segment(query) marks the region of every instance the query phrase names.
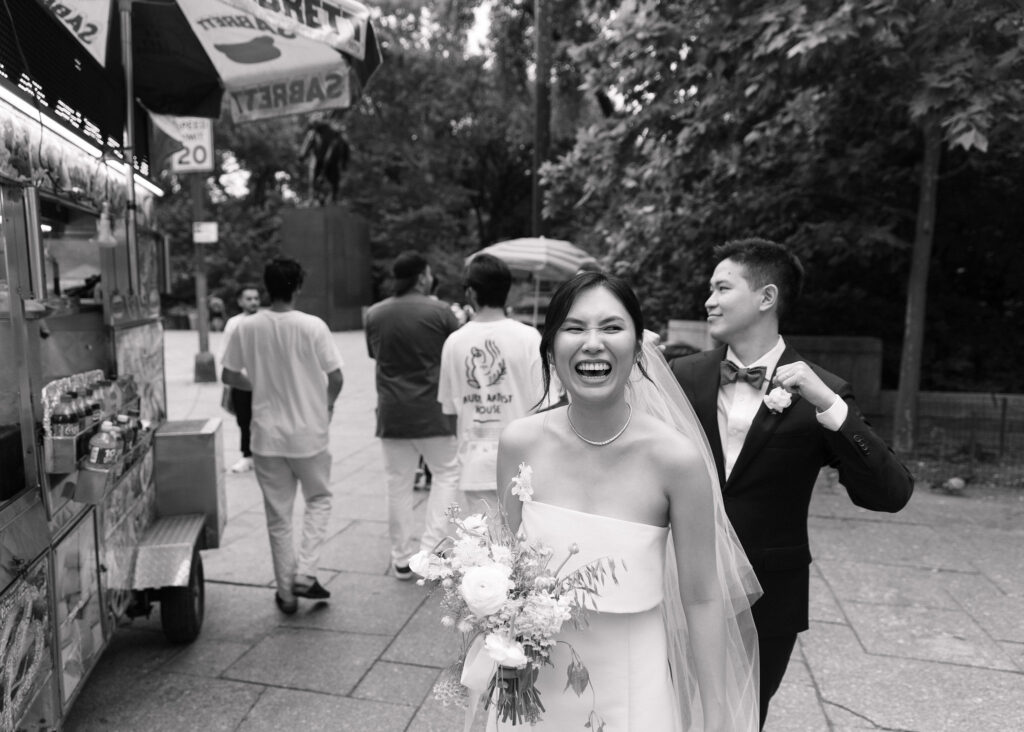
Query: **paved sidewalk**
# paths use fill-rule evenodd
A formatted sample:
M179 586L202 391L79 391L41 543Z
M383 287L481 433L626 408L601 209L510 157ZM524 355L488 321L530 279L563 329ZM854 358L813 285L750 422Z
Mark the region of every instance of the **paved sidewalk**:
M455 656L455 638L439 624L437 601L412 582L398 582L388 574L388 547L379 446L373 436L375 399L372 362L367 358L362 331L334 334L345 363L345 385L331 429L332 480L335 502L320 579L334 594L329 604L300 601L300 613L285 618L274 607L271 562L259 489L252 473L226 476L229 521L221 548L203 553L206 572L206 618L200 638L189 646L169 646L160 631L158 611L119 629L75 704L67 730L183 731L340 730L415 732L462 730L462 714L432 701L430 690L441 669ZM812 627L801 638L766 728L770 732L889 730L921 732L997 732L1024 730L1024 492L1001 491L955 498L919 489L906 510L893 516L859 510L825 476L812 502ZM239 457L237 425L219 409L220 384L193 384L192 371L198 340L196 332L168 331L165 338L170 420L222 417L227 466ZM220 333L210 336L219 369Z

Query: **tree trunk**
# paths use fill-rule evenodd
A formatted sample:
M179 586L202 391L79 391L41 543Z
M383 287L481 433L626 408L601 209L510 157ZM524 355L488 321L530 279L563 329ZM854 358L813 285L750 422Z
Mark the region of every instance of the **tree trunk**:
M929 119L924 126L924 150L915 236L909 280L899 381L894 412L893 447L900 452L909 452L916 446L917 406L919 392L927 297L927 289L931 252L933 247L942 135L937 120Z
M534 236L542 236L544 232L542 215L543 199L540 182L539 169L543 162L547 159L550 145L550 78L552 58L552 48L549 0L535 0L534 22L536 65L534 137L532 188L532 232Z

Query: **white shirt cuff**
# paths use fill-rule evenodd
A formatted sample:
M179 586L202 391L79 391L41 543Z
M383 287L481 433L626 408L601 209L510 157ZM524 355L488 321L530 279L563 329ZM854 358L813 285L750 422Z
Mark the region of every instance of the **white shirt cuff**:
M848 406L845 401L840 396L836 395L835 400L831 406L825 411L816 413L816 417L818 421L822 426L831 431L838 431L845 421L848 414Z

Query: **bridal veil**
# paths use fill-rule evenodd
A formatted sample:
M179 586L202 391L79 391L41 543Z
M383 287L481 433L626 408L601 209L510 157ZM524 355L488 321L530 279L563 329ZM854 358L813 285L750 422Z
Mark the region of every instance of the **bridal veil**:
M712 597L693 597L680 591L674 536L667 541L664 608L673 680L679 697L684 732L704 732L715 728L735 732L756 732L759 727L759 670L757 637L750 606L762 593L752 568L725 513L717 471L707 438L694 411L659 349L644 341L642 360L648 379L635 366L626 395L633 409L643 411L673 426L695 443L700 451L711 482L713 499L707 520L715 523L715 564L718 582ZM707 612L710 607L718 614L715 625L725 631L715 644L719 657L713 665L715 679L702 678L701 673L707 674L707 664L699 665L694 655L687 622L688 611ZM696 555L696 546L682 561L711 561L710 557ZM699 552L707 554L706 544ZM681 537L684 548L688 537Z

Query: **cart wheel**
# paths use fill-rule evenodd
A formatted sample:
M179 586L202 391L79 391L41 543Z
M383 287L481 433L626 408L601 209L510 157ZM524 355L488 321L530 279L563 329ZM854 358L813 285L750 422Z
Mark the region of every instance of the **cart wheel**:
M160 590L160 611L162 628L167 639L174 643L189 643L198 636L203 622L205 597L203 564L199 551L194 550L188 584L184 587L165 587Z

